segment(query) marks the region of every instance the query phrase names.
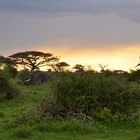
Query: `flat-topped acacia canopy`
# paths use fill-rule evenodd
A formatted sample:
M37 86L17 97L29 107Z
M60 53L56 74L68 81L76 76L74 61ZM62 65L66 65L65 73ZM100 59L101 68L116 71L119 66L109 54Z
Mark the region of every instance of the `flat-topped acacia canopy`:
M17 65L21 65L30 69L33 71L40 68L41 67L46 66L51 62L55 62L59 60L58 57L54 56L52 56L54 55L50 53L46 53L37 51L26 51L24 52L19 52L12 55L8 57L11 61L12 61Z

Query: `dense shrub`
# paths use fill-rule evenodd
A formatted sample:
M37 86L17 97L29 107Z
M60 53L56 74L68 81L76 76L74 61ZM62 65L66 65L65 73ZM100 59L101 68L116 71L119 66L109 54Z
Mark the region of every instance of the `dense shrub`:
M11 84L7 78L8 77L5 77L1 72L0 75L0 100L3 99L7 99L7 100L16 98L19 94L17 89Z
M29 74L29 70L28 69L24 69L24 70L19 71L17 75L17 79L21 81L20 82L24 83L25 79L27 78Z
M87 73L66 73L68 74L63 74L59 77L53 80L52 87L53 100L51 105L50 101L52 100L47 101L43 101L41 105L41 110L45 110L41 112L43 115L48 113L53 113L53 115L56 115L68 117L69 114L77 114L78 115L82 113L86 115L87 116L91 116L95 118L104 119L110 118L108 119L111 120L122 120L129 117L130 115L131 117L134 112L136 112L140 104L140 88L138 84L125 81L122 79L118 79L112 76L108 77L105 76L101 74ZM51 110L50 107L48 106L51 106Z
M9 77L15 78L17 74L18 73L16 68L12 65L11 64L7 64L4 66L4 70L3 70L8 76L9 74Z
M129 76L129 81L135 81L139 83L140 83L140 69L139 69L135 71L131 71L130 78Z

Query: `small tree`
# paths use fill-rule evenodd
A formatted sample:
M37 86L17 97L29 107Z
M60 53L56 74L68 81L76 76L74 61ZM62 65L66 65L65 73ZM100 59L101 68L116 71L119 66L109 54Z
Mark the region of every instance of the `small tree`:
M106 67L107 69L108 65L100 64L99 65L100 70L101 68L101 72L103 72L107 70Z
M85 71L85 67L84 66L80 64L76 64L73 68L77 71L75 72L84 72Z
M49 63L58 61L59 60L58 57L54 56L50 53L46 53L35 51L27 51L25 52L21 52L14 54L10 56L9 55L9 59L13 61L16 65L20 65L24 67L24 68L28 68L32 71L39 69L41 67L43 67L49 65Z
M61 72L65 71L66 68L70 66L68 63L64 62L60 62L55 65L57 70L57 71Z

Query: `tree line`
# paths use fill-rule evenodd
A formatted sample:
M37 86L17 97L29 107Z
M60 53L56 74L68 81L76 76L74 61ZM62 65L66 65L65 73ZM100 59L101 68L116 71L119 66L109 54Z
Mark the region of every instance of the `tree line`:
M49 71L50 70L61 72L66 71L69 66L70 68L70 65L66 62L60 62L60 58L57 56L55 56L51 53L47 53L36 51L27 51L23 52L19 52L11 55L7 57L1 56L0 57L0 66L4 65L2 64L7 64L17 68L20 67L25 68L23 69L28 69L29 71L33 71L40 70L40 68L45 67L47 67ZM77 71L84 71L84 66L80 64L76 64L73 68L74 69Z
M55 57L52 53L48 53L37 51L26 51L24 52L18 52L7 57L0 55L0 66L1 68L4 64L9 66L15 68L15 69L22 68L25 70L33 71L40 70L43 66L44 68L44 70L49 71L59 72L63 72L70 71L70 65L66 62L62 62L60 61L60 57L56 56ZM80 64L76 64L72 69L74 69L74 71L79 72L89 71L93 71L95 72L95 70L93 70L91 66L88 66L86 67ZM107 65L105 65L99 64L99 69L100 67L101 72L111 72L108 68L107 70ZM126 71L120 70L115 70L112 72L119 73L126 73ZM136 67L137 69L140 65L140 62ZM131 72L134 72L134 70L131 70Z

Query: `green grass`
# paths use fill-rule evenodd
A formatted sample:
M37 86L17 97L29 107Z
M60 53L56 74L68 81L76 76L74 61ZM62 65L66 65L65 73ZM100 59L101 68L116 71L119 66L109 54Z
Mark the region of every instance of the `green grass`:
M35 122L31 124L18 124L18 120L21 116L22 113L26 111L31 109L36 108L43 98L47 96L49 92L49 88L45 85L39 86L24 86L19 84L19 85L15 84L15 86L17 86L21 93L20 97L18 99L6 101L2 101L0 104L0 140L54 140L137 140L140 136L140 128L137 127L123 126L116 127L106 126L105 125L93 122L93 123L89 122L71 121L59 121L53 120L55 121L42 120Z
M119 140L136 140L139 136L139 131L136 129L131 130L131 129L124 130L122 129L106 129L106 131L99 130L94 131L91 133L83 134L71 132L51 132L34 130L34 129L28 126L23 126L19 128L5 128L5 130L7 130L2 133L0 133L0 139L3 140L18 140L22 139L31 140L67 140Z

